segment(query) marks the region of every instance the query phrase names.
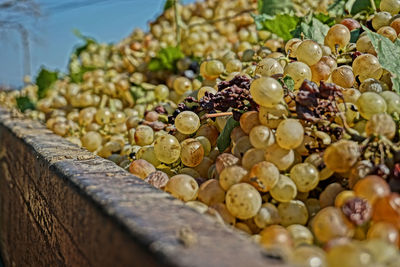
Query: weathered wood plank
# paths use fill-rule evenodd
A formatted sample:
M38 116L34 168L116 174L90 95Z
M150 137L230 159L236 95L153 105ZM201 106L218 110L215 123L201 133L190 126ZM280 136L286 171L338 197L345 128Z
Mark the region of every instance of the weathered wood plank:
M98 157L82 149L51 133L38 123L18 116L0 108L0 245L2 257L7 266L151 266L285 266L281 262L268 258L262 249L237 232L221 225L185 206L179 201L126 172L113 163ZM198 241L188 247L181 242L178 232L189 228Z

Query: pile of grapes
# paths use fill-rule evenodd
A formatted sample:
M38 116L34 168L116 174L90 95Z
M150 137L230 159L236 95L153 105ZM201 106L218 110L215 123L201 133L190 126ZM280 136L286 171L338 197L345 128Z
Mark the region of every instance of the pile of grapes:
M0 94L0 102L11 108L18 107L31 117L43 121L53 132L102 157L109 159L143 180L183 201L192 208L226 225L236 227L269 251L297 266L359 267L366 266L400 266L400 39L400 0L371 1L370 6L363 8L356 2L350 11L345 1L282 1L292 3L290 12L283 8L280 13L263 15L262 1L244 0L208 0L203 2L182 6L171 0L161 16L150 25L150 32L135 30L129 37L114 45L99 44L90 39L71 56L68 75L60 76L50 83L42 82L54 74L46 70L36 84L29 84L22 90ZM289 25L283 18L296 19L295 31L273 31L274 16L282 19L279 23Z

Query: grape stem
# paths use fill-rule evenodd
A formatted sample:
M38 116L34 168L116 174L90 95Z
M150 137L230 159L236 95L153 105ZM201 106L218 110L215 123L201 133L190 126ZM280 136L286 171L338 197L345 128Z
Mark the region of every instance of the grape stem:
M234 15L225 17L219 18L212 20L208 20L204 22L195 23L188 25L188 28L210 24L214 24L218 22L230 20L242 15L248 13L256 11L255 7L250 9L246 9L241 11Z
M203 116L206 118L215 118L217 117L230 116L234 114L231 112L220 112L222 113L218 113L206 114Z
M370 0L371 6L373 9L375 14L377 10L376 8L375 1L374 0Z
M179 0L175 0L173 6L174 4L175 25L176 23L176 39L177 47L180 47L181 36L180 35L181 27L181 23L180 14L178 8Z

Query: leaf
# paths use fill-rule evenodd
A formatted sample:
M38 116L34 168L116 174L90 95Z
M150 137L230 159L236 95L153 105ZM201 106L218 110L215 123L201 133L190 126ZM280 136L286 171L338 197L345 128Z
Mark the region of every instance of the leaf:
M217 146L219 150L221 153L227 149L225 148L228 148L231 142L230 134L234 128L240 125L240 124L238 121L234 120L232 116L230 116L227 121L225 126L221 133L217 139Z
M337 0L328 7L328 14L333 17L337 17L342 16L346 14L346 8L345 10L346 1L344 0Z
M280 13L286 12L287 13L289 11L294 10L293 4L291 0L258 0L258 10L260 14L264 14L272 16L277 14Z
M350 43L356 43L359 37L360 33L360 29L355 29L351 31L350 34L351 34Z
M166 0L163 8L164 11L172 7L173 7L175 0Z
M392 76L393 90L400 94L400 40L398 39L393 43L390 39L371 31L363 25L362 27L367 33L377 53L378 59L382 67L388 71L391 72Z
M29 97L25 96L20 97L16 98L17 106L20 111L23 112L28 109L33 110L35 109L35 104L31 101Z
M300 23L294 31L292 31L293 37L300 38L304 35L304 38L313 40L321 44L325 43L324 42L324 39L326 35L329 30L330 29L328 25L324 24L317 19L313 17L309 23L303 22Z
M369 0L355 0L351 1L348 1L349 3L347 7L350 12L351 15L355 15L356 14L364 11L368 13L373 13L374 11L373 6L372 8L371 1ZM375 4L375 7L379 7L380 3L380 0L374 0Z
M94 44L98 43L97 42L94 38L89 37L82 34L79 30L75 29L73 31L74 35L85 42L84 44L79 46L75 47L73 54L75 54L78 58L80 54L87 49L89 45Z
M282 38L286 41L290 40L293 37L291 33L297 26L301 19L297 16L286 14L279 14L273 17L265 14L261 14L263 15L254 16L255 22L258 30L267 30L277 35Z
M336 24L335 18L330 16L330 15L322 13L319 13L312 15L317 19L324 24L325 24L331 27L332 26L335 24Z
M155 58L152 58L150 62L149 61L148 69L151 71L166 70L175 71L176 69L176 62L180 59L184 57L184 55L182 51L181 51L179 47L167 47L160 50Z
M53 72L46 69L42 67L41 72L40 70L39 74L36 79L36 83L38 87L38 98L40 99L45 97L50 87L58 78L58 73L57 71Z
M89 72L87 71L92 71L98 68L94 67L89 66L89 67L84 66L80 66L80 68L78 72L71 72L69 75L71 79L72 82L77 83L81 83L83 81L83 77L84 73Z
M290 91L294 91L294 87L295 83L293 79L288 75L284 77L283 80L284 83Z

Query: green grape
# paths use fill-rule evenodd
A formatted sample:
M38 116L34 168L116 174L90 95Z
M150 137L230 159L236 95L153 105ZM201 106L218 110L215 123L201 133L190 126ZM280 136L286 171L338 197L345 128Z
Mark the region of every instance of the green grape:
M279 169L272 163L266 161L262 161L255 164L251 167L250 175L251 179L256 178L256 181L251 181L251 182L258 190L262 192L266 192L270 190L277 184L280 176Z
M238 139L234 146L232 148L232 154L236 157L240 159L241 159L248 150L252 148L249 137L246 135Z
M368 78L361 83L359 87L359 91L362 93L369 92L380 93L383 91L383 87L381 82L377 80L372 78Z
M257 111L249 111L242 114L242 116L240 118L240 126L244 133L249 134L252 128L260 124Z
M286 43L285 47L285 51L288 56L289 54L289 57L296 58L297 56L296 52L299 45L301 44L302 40L297 38L292 38Z
M281 220L277 207L270 203L264 203L261 207L256 216L254 216L254 221L256 225L260 228L264 228L269 225L281 223Z
M90 131L85 134L85 135L81 137L82 146L84 147L88 150L92 152L93 152L96 150L101 146L102 142L102 137L99 133L92 131Z
M195 179L192 177L188 175L184 174L179 174L170 178L167 183L165 187L165 191L169 193L176 198L186 202L188 201L195 200L197 197L199 189L198 185Z
M211 151L212 147L210 142L206 137L202 136L199 136L195 138L198 142L200 142L203 147L204 151L204 155L207 156L208 156Z
M305 40L301 42L296 51L297 56L297 60L307 64L309 66L311 66L315 64L321 59L322 55L322 50L318 43L315 42L311 40Z
M308 247L310 246L301 246L304 245L312 245L314 241L314 237L312 233L308 228L301 224L292 224L287 227L287 229L291 236L294 243L295 247L299 247L300 246L304 247ZM303 208L298 208L295 210L298 212L297 210L303 210ZM306 212L302 211L301 213L303 214L304 217L305 213ZM307 218L308 216L308 211L307 213ZM282 205L283 203L279 204ZM302 207L301 203L300 206Z
M214 163L212 159L208 157L204 157L200 164L193 168L200 174L200 177L207 178L208 176L208 172L210 168L213 164Z
M187 167L183 168L178 171L178 174L183 174L188 175L194 178L200 178L200 174L195 170L191 168Z
M280 171L287 170L293 163L295 158L293 150L287 150L282 148L278 145L277 144L273 144L266 149L265 158L265 160L274 163L278 168Z
M373 260L374 263L383 264L386 266L394 260L399 259L400 254L398 249L398 245L396 244L392 244L380 239L371 239L363 241L360 245L364 248L367 249L368 253L372 256Z
M356 103L358 109L362 117L368 120L369 119L375 114L382 113L386 112L387 108L387 106L385 100L378 94L371 92L366 92L361 95L358 99Z
M297 193L297 189L295 183L288 177L284 175L280 175L280 177L277 183L270 191L270 194L274 200L281 202L288 202L292 200L296 197Z
M179 77L175 79L173 83L173 88L177 94L181 95L188 91L191 91L192 89L192 84L190 80L188 78L184 77Z
M264 161L264 156L265 152L264 149L263 149L252 148L247 151L244 154L242 158L242 165L245 169L249 170L256 164L262 161Z
M285 120L284 120L278 125L275 136L277 144L281 147L288 150L293 149L301 145L302 142L304 137L304 129L302 125L298 120L292 119L287 119Z
M295 248L289 259L289 262L295 266L320 267L326 267L328 266L326 258L326 253L320 248L316 246L300 246Z
M216 91L213 87L205 86L203 87L201 87L198 91L197 95L197 99L199 100L204 97L205 93L207 92L212 94L216 94L217 93L217 89Z
M169 134L165 134L165 135L159 137L155 140L154 147L154 151L158 160L164 163L169 164L170 164L176 161L180 158L181 148L181 147L178 140L173 136Z
M374 15L372 19L372 26L376 31L380 29L381 27L389 25L392 17L392 15L388 12L382 11L384 12L379 12Z
M343 93L343 97L345 102L348 103L356 104L356 103L358 99L361 95L361 92L358 90L354 88L350 88L342 91Z
M370 39L368 35L362 35L364 36L360 36L356 43L356 47L357 51L359 51L363 53L368 53L374 55L376 55L376 52Z
M385 91L381 93L380 94L380 95L385 101L387 105L387 112L390 114L396 113L400 114L400 95L399 95L394 92L389 91Z
M144 146L143 146L137 151L136 155L136 159L143 159L150 163L154 166L156 167L160 165L161 163L157 158L154 151L154 146L148 145Z
M281 220L280 224L284 226L288 226L293 224L297 224L304 225L307 223L308 219L308 211L305 205L302 201L298 200L291 200L287 202L283 202L278 205L278 210Z
M252 186L246 183L239 183L231 186L227 192L225 198L226 206L229 212L236 217L240 219L249 219L255 216L258 212L261 207L262 201L261 197L258 191Z
M95 115L95 119L98 124L101 125L107 124L111 121L112 115L111 111L108 109L104 108L102 109L98 109Z
M155 172L156 170L154 166L145 160L143 159L139 159L132 162L129 167L129 172L140 178L144 180L149 174Z
M255 102L260 105L266 107L272 107L279 103L283 98L283 89L279 82L272 78L268 77L261 77L261 78L254 80L251 84L250 88L250 92Z
M289 232L283 227L279 225L272 225L268 226L260 232L261 237L260 244L271 253L276 253L282 257L287 257L292 249L293 245L293 241L290 236Z
M242 70L242 65L241 61L236 59L233 59L229 61L228 62L226 65L226 70L228 73L239 72Z
M290 171L290 177L294 182L296 185L298 191L301 192L308 192L312 190L318 185L319 179L319 173L318 171L312 164L308 163L300 163L293 166Z
M396 30L389 26L383 26L376 32L379 34L389 39L393 42L397 39L397 35Z
M154 139L154 132L152 128L146 125L139 125L136 129L134 136L135 142L137 145L142 146L149 145L153 143Z
M344 65L345 66L341 66L333 70L331 76L333 84L334 83L344 88L350 88L354 85L355 81L355 78L352 70L351 67Z
M319 81L324 81L328 80L331 74L331 68L326 63L321 60L320 61L310 67L311 73L312 71L312 76L311 81L312 81L318 84L321 82Z
M334 52L338 49L342 49L349 43L350 39L350 33L349 29L345 26L341 24L336 24L331 27L327 33L324 40L324 44L329 47L330 47L331 51Z
M249 139L252 146L259 149L264 149L273 144L275 140L272 131L267 127L262 125L258 125L254 127L250 131L249 135Z
M161 84L157 86L154 89L155 96L158 100L162 101L168 99L169 93L169 88L165 85Z
M200 164L203 159L204 155L204 149L201 143L195 139L191 138L182 141L181 144L181 152L180 157L183 164L189 167L194 167Z
M354 124L354 121L359 119L359 113L357 110L356 106L354 104L347 102L349 103L339 103L338 106L339 111L343 113L346 120L347 126L348 124L351 128ZM338 123L338 124L343 125L343 123L342 118L339 117L334 120Z
M282 104L278 104L273 107L269 108L260 106L259 111L259 120L261 124L270 128L273 129L277 128L277 127L282 120L283 117L287 117L289 115L288 110L286 106Z
M400 11L400 1L398 0L383 0L380 2L380 6L379 6L381 11L385 11L391 13L393 16L399 13Z
M390 115L383 113L379 114L375 114L370 118L366 124L365 129L367 136L375 135L379 135L384 136L389 139L391 139L395 136L396 132L396 125L393 119Z
M257 67L255 73L259 75L268 77L276 74L281 74L283 73L283 69L281 65L280 65L278 61L272 58L263 58L257 65Z
M219 182L221 186L224 190L227 190L233 185L241 182L244 177L248 174L248 171L242 167L240 166L235 165L231 166L228 166L223 169L220 173L219 178Z
M209 206L219 203L223 203L225 199L225 192L219 184L218 180L214 179L210 179L202 184L201 185L199 189L198 198L199 200Z
M325 150L324 155L324 162L328 168L333 171L341 173L349 171L352 166L357 162L360 156L360 150L357 142L353 141L342 139L337 142L331 145Z
M200 125L200 120L197 114L193 112L189 111L184 111L180 113L179 113L177 117L175 119L175 126L179 132L183 133L184 134L192 134L196 132L199 129Z
M290 63L285 67L284 72L284 76L290 76L294 81L294 89L299 89L301 85L305 79L310 80L311 80L312 76L311 70L309 66L302 62L295 61Z
M378 60L374 55L368 54L364 54L359 56L353 61L352 67L355 76L359 76L358 77L361 82L369 78L380 79L381 75L382 77L383 70Z
M340 244L330 249L327 254L327 261L329 267L354 267L352 266L365 267L374 266L372 256L368 251L357 244L353 242L349 242L344 244Z

